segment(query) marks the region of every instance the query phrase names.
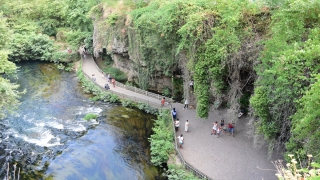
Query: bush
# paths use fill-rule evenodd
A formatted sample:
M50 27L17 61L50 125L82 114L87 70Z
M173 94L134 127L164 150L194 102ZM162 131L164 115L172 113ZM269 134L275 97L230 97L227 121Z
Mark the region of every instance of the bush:
M86 120L95 119L99 116L96 114L88 113L90 114L86 114L84 118Z
M54 51L53 40L52 40L46 35L31 33L27 33L25 34L15 34L9 44L9 47L12 53L9 56L9 60L14 61L35 60L48 61L52 61L53 51Z
M127 77L125 73L120 70L116 68L114 68L110 66L106 68L103 71L107 74L109 74L118 81L122 82L127 81Z
M289 163L286 164L286 168L282 165L282 161L280 160L273 162L274 166L277 168L278 172L279 173L275 174L278 178L280 180L304 180L302 179L309 180L319 180L320 178L320 164L312 162L311 164L312 155L307 155L308 159L308 164L303 167L300 163L300 168L297 160L293 158L295 156L292 154L288 154L289 158Z
M159 114L158 113L158 109L153 107L148 104L144 103L138 103L137 108L146 112L147 113L155 115Z
M122 105L122 106L127 107L134 107L135 106L134 101L130 100L123 100L121 101Z
M182 166L172 165L172 164L168 166L169 168L166 173L167 176L169 180L182 180L180 179L187 180L196 180L200 179L198 178L190 172L188 171Z
M154 165L158 166L168 161L169 157L169 153L170 155L174 150L174 136L171 118L171 114L170 114L169 110L163 110L161 111L160 111L154 126L152 129L154 133L149 139L150 143L151 155L151 161Z

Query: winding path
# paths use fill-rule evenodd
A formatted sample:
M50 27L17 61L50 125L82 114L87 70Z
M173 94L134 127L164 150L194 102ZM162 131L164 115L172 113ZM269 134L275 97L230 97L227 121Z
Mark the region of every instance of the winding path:
M227 110L220 110L210 111L208 120L198 118L194 109L183 110L183 104L177 103L173 103L172 106L176 108L180 122L180 128L177 134L183 134L185 141L184 148L179 150L186 162L187 162L212 179L217 180L276 180L275 169L270 161L267 157L267 147L257 148L253 148L253 140L246 137L248 118L240 119L237 123L235 130L235 137L229 136L226 134L222 134L220 138L214 135L210 135L212 128L212 122L219 121L223 117L228 124L227 114ZM87 56L87 59L83 59L83 71L89 78L94 73L96 77L96 83L102 87L107 83L107 79L103 77L91 56ZM160 105L160 101L156 99L119 87L114 88L112 86L110 90L115 92L141 98L153 103L156 105ZM190 123L189 132L184 132L184 122L188 119Z

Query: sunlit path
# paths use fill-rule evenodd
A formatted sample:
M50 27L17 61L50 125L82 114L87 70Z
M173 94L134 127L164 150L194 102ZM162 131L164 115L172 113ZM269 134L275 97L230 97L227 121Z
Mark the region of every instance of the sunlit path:
M197 117L195 109L191 109L183 110L184 105L180 103L173 103L172 106L176 108L178 114L177 116L180 120L180 128L176 135L184 134L185 142L184 148L179 150L185 161L196 169L212 179L223 180L262 180L260 179L269 180L276 179L274 168L267 156L267 147L257 148L253 148L253 140L248 138L246 134L248 129L247 123L248 119L244 118L240 119L236 125L235 132L235 137L229 136L223 133L219 139L216 135L210 135L212 128L212 123L216 121L220 121L221 117L225 119L226 123L231 122L226 118L227 110L217 110L209 112L209 116L206 120ZM102 74L95 63L91 55L83 60L83 72L89 77L95 74L97 84L102 87L107 83L107 79ZM151 105L160 107L160 100L153 98L119 87L113 88L110 83L111 91L138 98L150 102ZM190 123L189 133L184 131L184 124L188 119ZM170 107L167 103L165 107Z

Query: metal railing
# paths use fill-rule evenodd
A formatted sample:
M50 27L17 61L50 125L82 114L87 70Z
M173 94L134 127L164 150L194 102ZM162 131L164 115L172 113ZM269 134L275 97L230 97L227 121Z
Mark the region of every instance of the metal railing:
M128 99L133 101L137 103L139 102L141 103L145 103L151 106L156 108L161 109L165 108L166 109L170 108L170 104L165 104L163 107L160 102L158 103L153 102L145 99L134 96L126 95L128 94L120 93L115 91L107 90L103 87L98 84L94 81L91 80L93 79L89 77L86 73L82 71L85 76L103 90L112 94L116 94L120 99Z
M175 131L174 123L174 119L171 115L172 123L173 121L172 126L174 133L175 152L180 160L184 167L198 177L203 179L212 180L212 179L185 161L181 153L180 153L178 144L177 139L177 135ZM118 95L119 98L124 99L129 99L134 101L135 102L142 102L154 107L159 108L173 109L171 104L172 100L173 99L169 98L167 99L171 100L164 106L161 106L161 104L155 103L148 100L147 100L133 96L128 95L114 91L107 90L103 87L102 87L94 81L93 82L103 90L111 93L114 94ZM160 100L163 96L140 89L135 87L129 86L127 86L121 83L117 82L116 81L116 85L120 87L125 88L129 90L132 89L132 91L137 92L141 94L145 93L146 96L152 97ZM92 79L81 69L83 73L88 79L92 81ZM101 69L95 64L98 70L102 73Z
M175 151L177 155L184 167L198 177L201 178L209 180L213 180L206 175L191 165L185 161L181 153L180 154L179 146L179 142L177 141L177 137L178 137L175 130L174 120L172 116L171 115L172 123L173 121L172 125L174 133L175 145ZM172 109L172 107L170 104L170 109Z
M137 93L153 98L160 100L164 97L166 100L167 101L171 103L172 102L173 102L172 98L167 97L165 96L150 92L147 91L133 86L127 85L124 84L117 81L116 80L115 85L120 87ZM100 73L104 73L97 65L95 62L94 63L96 67Z

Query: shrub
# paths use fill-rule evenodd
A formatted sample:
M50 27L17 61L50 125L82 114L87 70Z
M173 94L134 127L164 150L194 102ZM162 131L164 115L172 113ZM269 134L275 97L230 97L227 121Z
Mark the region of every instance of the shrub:
M137 108L146 112L147 113L155 115L159 114L158 113L158 109L153 107L148 104L144 103L138 103Z
M276 175L279 180L304 180L302 179L309 180L316 180L320 179L320 164L318 163L311 162L313 156L311 155L307 155L308 159L308 164L304 168L301 164L300 160L299 159L300 165L297 163L299 162L295 159L293 154L288 154L288 155L290 159L289 163L286 164L286 168L282 165L282 161L280 160L273 162L274 165L277 169L278 173L274 175ZM300 166L300 170L299 167L299 166Z
M168 166L169 168L166 173L167 176L169 180L182 180L180 179L187 180L196 180L200 179L198 178L193 174L185 169L183 166L179 166L171 164L171 165Z
M107 74L109 74L118 81L122 82L127 81L127 77L125 73L120 70L116 68L110 67L110 66L108 67L103 69L103 71Z
M154 126L152 129L154 133L149 139L150 143L151 155L151 161L154 165L158 166L168 161L169 157L169 153L170 155L174 150L174 135L172 126L171 115L169 111L170 110L163 110L161 111L160 111Z
M134 107L135 105L134 106L134 101L130 100L123 100L122 101L121 100L122 106L127 107Z
M95 119L99 116L96 114L88 113L90 114L86 114L84 118L86 120Z

